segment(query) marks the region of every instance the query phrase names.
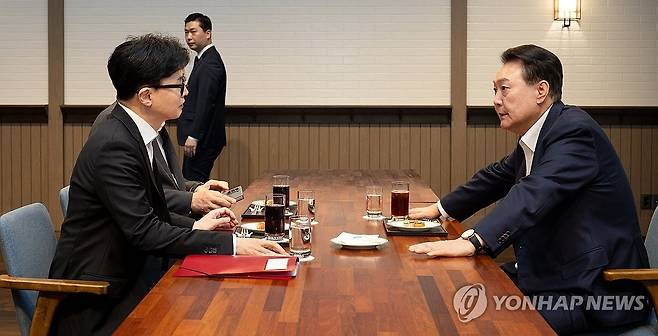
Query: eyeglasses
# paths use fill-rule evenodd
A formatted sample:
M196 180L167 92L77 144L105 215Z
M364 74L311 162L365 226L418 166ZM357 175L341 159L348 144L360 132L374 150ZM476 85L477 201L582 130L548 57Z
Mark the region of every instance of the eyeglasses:
M149 87L158 88L179 88L180 90L180 95L183 96L186 85L187 84L182 83L180 84L163 84L153 85L149 85Z

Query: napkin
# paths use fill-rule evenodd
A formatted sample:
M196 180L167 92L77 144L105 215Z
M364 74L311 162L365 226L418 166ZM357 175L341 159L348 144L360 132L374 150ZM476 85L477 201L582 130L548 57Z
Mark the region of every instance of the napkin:
M336 238L336 240L345 245L367 245L380 243L379 235L370 235L354 234L346 232L341 232Z

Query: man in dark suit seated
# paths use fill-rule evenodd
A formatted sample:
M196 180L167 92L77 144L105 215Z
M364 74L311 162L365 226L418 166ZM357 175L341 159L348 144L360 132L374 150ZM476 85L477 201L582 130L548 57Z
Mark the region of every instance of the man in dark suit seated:
M214 209L197 221L168 210L165 196L157 172L158 160L154 160L155 155L172 158L171 147L161 145L157 140L158 132L167 120L178 118L186 95L184 68L189 58L186 49L174 38L149 34L127 40L115 49L108 61L108 72L116 90L118 103L108 119L91 135L79 154L71 179L69 210L62 226L61 235L50 270L50 277L54 278L109 281L108 295L100 296L77 294L67 296L56 311L51 333L66 335L110 334L141 300L156 281L158 268L153 266L154 255L183 256L189 254L248 254L273 255L286 253L279 245L264 240L235 238L229 231L213 231L220 229L231 229L236 223L235 215L227 208Z
M524 294L552 300L553 305L540 305L537 309L558 333L570 333L645 321L648 311L647 297L638 284L623 282L605 282L601 271L606 268L647 268L648 260L640 231L632 193L626 175L611 143L599 125L584 110L561 103L562 63L553 53L535 45L524 45L506 50L501 56L503 64L493 81L494 105L501 127L518 135L520 141L513 152L476 173L472 179L439 200L438 204L410 210L410 218L452 218L461 221L494 202L498 202L494 209L458 239L417 244L409 247L410 251L435 256L470 256L483 251L495 256L513 243L517 261L503 266ZM576 296L587 300L609 296L637 298L644 295L643 304L629 308L596 309L596 305L571 305L567 308L554 305L559 298L573 303Z
M167 205L170 211L186 216L191 214L195 216L203 215L211 210L222 207L229 207L237 201L231 197L221 194L221 192L229 189L228 183L224 181L210 180L204 183L196 181L191 181L184 178L177 158L173 150L173 145L170 140L167 130L163 127L159 132L157 141L164 147L171 147L172 151L165 151L165 153L170 153L174 156L165 158L161 155L155 155L154 158L158 164L158 168L157 173L162 184L164 193L167 200ZM116 101L99 113L94 122L91 129L90 134L93 134L101 123L109 118L117 103Z

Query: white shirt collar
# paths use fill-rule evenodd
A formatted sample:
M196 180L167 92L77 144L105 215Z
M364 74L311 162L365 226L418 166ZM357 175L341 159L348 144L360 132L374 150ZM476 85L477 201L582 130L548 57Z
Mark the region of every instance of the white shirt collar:
M200 59L205 51L214 46L214 44L212 43L210 43L201 50L196 57L198 58L196 59Z
M146 146L153 141L159 134L143 119L137 114L133 111L124 105L120 103L118 103L127 113L135 123L144 142Z
M519 141L520 145L522 143L529 149L534 153L540 132L552 106L552 104L542 115L521 138Z

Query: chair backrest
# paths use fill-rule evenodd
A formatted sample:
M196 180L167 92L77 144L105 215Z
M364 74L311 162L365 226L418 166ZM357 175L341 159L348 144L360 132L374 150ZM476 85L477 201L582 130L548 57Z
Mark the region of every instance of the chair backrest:
M68 206L69 196L69 190L70 186L65 186L67 187L62 188L59 193L61 209L62 209L63 217L66 217L67 210Z
M50 265L54 256L56 245L56 239L48 211L42 203L34 203L17 209L0 216L0 249L7 271L9 275L19 277L48 278ZM23 336L28 334L38 295L37 291L12 290L12 295L15 306L20 329Z
M645 245L649 257L650 267L653 268L658 268L658 207L656 207L653 214L650 222L645 240Z

